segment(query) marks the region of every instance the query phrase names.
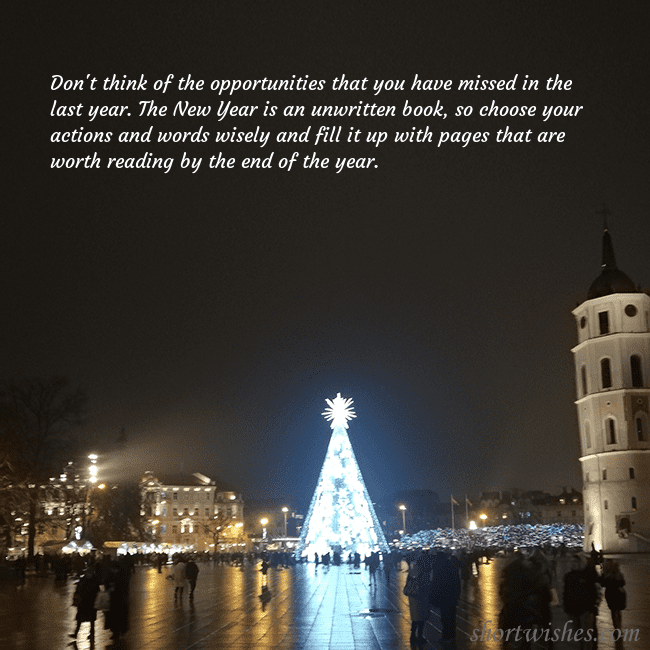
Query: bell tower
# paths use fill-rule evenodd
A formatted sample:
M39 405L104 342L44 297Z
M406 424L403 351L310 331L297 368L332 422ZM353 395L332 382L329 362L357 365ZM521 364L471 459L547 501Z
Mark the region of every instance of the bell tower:
M616 266L612 239L606 224L603 235L602 271L590 287L586 300L573 311L577 324L578 344L572 349L576 370L577 410L580 440L585 528L585 550L590 550L592 542L597 549L607 552L650 552L650 430L649 423L650 377L650 297L635 286L631 279Z

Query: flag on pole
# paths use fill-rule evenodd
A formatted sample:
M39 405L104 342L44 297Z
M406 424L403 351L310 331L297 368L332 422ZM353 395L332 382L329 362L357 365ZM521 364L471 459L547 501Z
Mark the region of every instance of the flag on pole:
M454 498L452 494L451 496L451 500L453 504L458 506L460 505Z

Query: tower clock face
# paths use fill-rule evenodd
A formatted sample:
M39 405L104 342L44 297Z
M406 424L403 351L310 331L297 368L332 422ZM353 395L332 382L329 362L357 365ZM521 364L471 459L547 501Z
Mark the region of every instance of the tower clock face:
M631 304L628 304L625 308L625 314L630 317L634 317L637 313L637 307Z

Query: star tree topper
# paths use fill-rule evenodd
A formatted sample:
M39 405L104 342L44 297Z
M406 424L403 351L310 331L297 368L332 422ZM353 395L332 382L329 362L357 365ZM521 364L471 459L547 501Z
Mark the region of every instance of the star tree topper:
M353 400L350 398L342 398L339 392L334 400L326 399L326 401L329 406L322 414L326 420L332 420L331 426L332 430L338 426L341 426L347 429L348 425L347 421L357 417L352 406Z

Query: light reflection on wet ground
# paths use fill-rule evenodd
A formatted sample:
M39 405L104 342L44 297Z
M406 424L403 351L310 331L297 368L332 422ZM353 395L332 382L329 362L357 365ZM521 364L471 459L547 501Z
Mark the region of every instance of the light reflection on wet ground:
M389 586L381 573L373 584L367 572L350 570L347 566L326 568L305 565L289 569L270 569L266 577L255 567L236 567L199 564L200 572L194 601L189 600L187 590L182 600L174 600L174 583L166 578L170 569L137 568L132 583L131 626L127 638L114 646L103 628L102 614L98 615L95 649L114 648L121 650L285 649L320 650L385 650L409 647L410 624L407 600L402 593L406 573L392 573ZM55 585L52 578L30 577L23 588L0 584L0 649L5 650L58 650L69 647L68 633L74 629L75 610L70 606L75 584ZM482 630L484 624L496 629L500 605L498 597L498 574L506 561L500 559L480 568L480 575L471 579L464 585L458 612L457 648L501 648L498 641L469 641L474 629ZM625 644L626 650L650 647L650 556L618 559L628 584L628 608L623 614L623 627L639 628L639 642ZM424 633L431 643L426 648L439 647L439 618L434 611ZM603 598L598 623L600 631L612 625L609 612ZM554 627L562 627L567 618L560 608L553 609ZM91 647L83 624L77 648L83 650ZM560 563L557 587L561 598L561 581L566 567ZM599 643L601 649L615 648L610 637ZM578 643L557 643L554 648L580 648Z

